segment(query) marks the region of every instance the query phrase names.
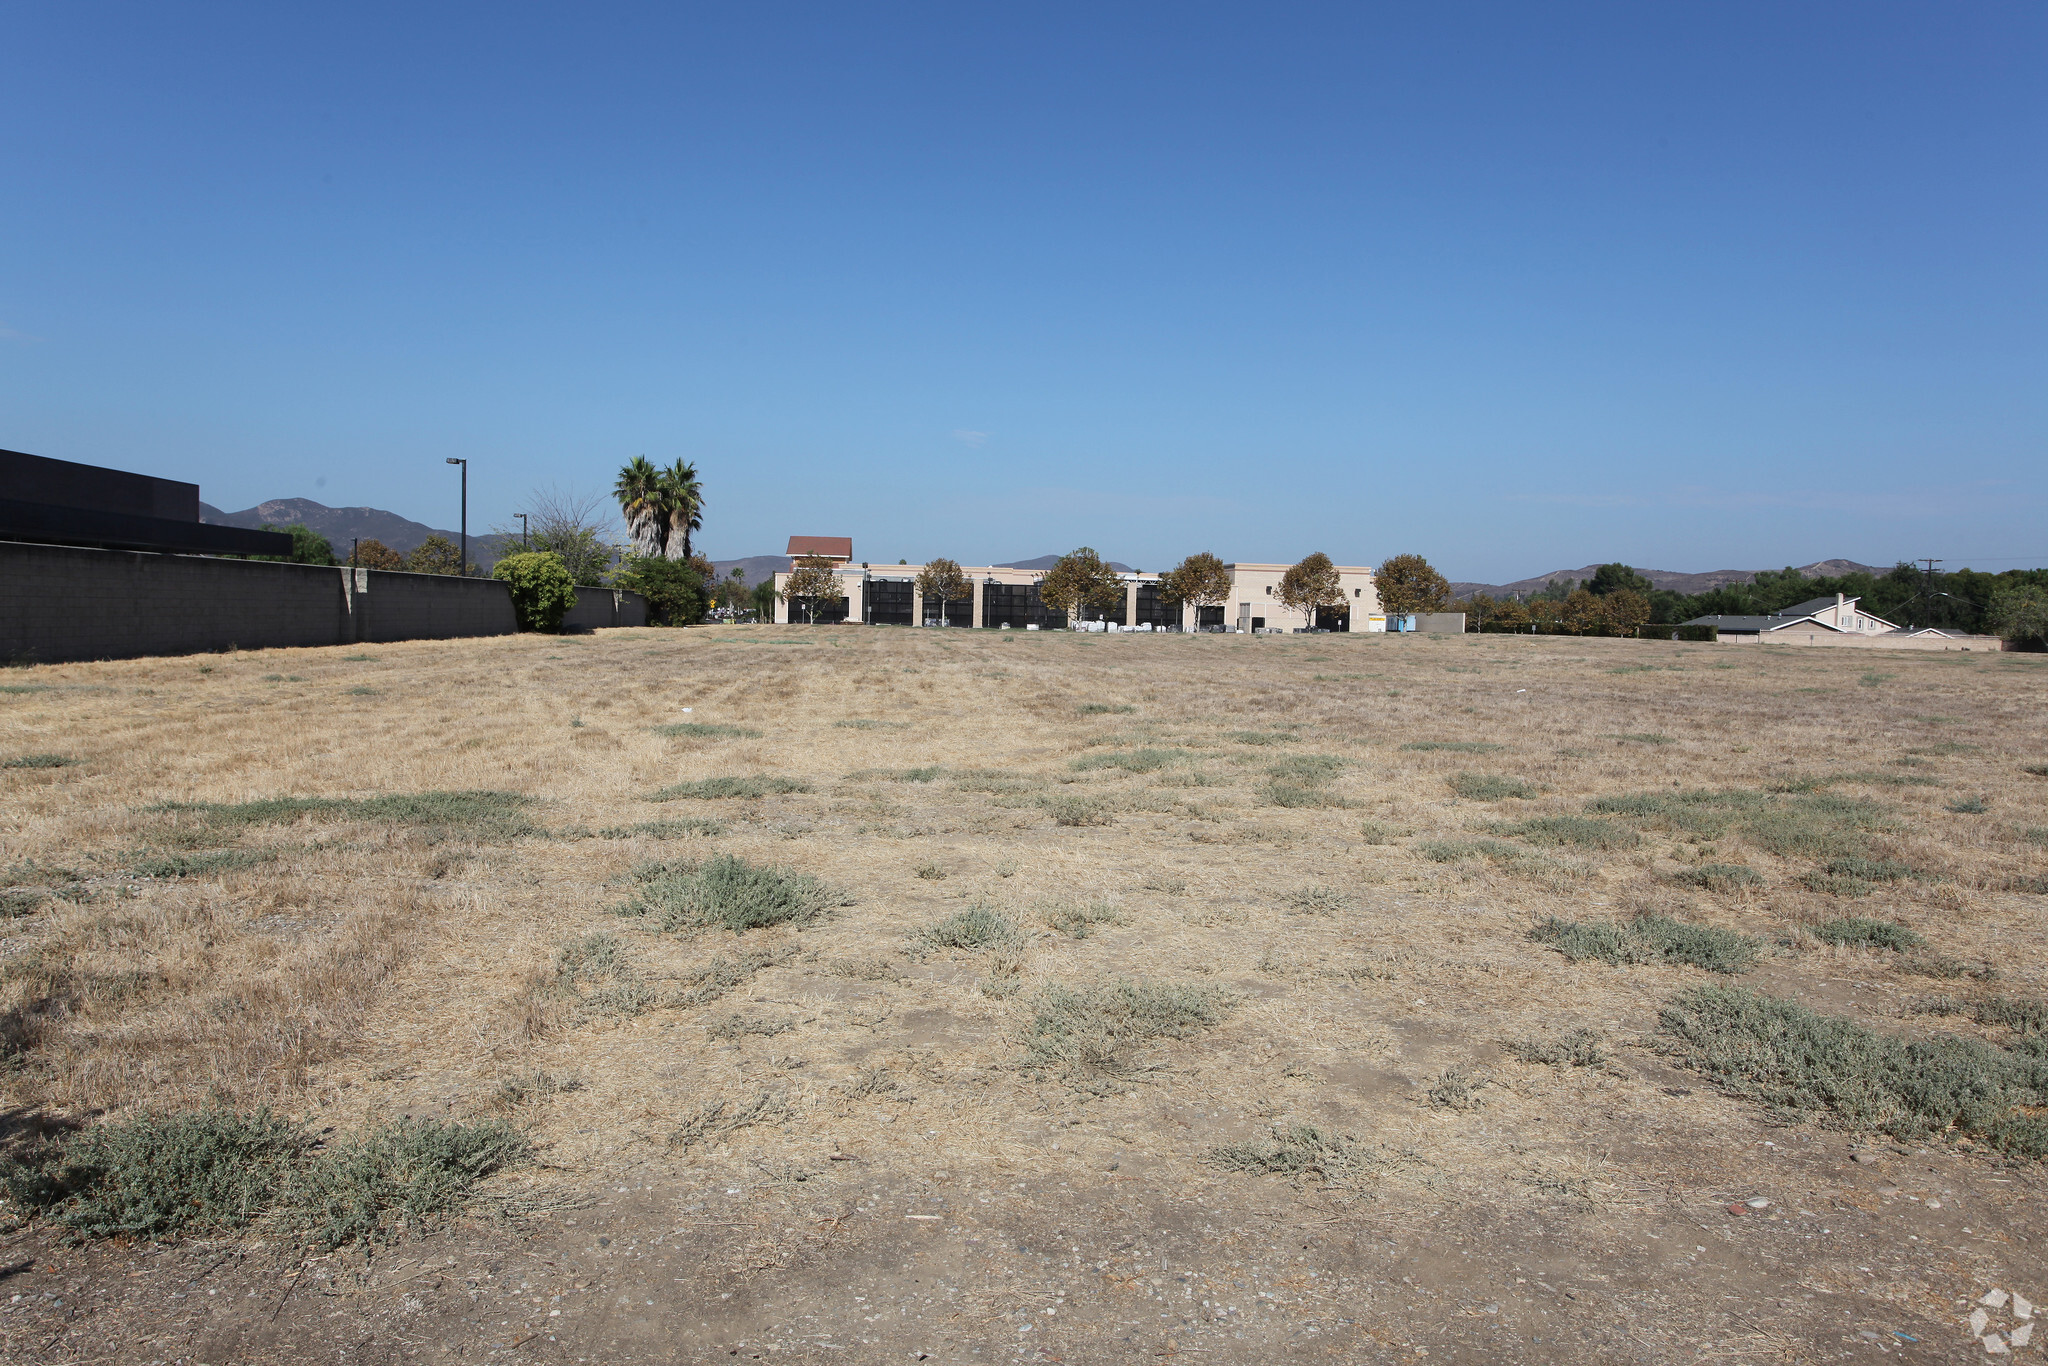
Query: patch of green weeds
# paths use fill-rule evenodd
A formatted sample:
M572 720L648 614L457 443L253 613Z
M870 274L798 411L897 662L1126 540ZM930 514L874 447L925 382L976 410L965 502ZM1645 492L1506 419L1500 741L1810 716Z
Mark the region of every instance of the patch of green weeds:
M1660 915L1645 914L1626 922L1572 922L1548 916L1529 932L1532 940L1552 946L1572 961L1596 960L1616 965L1670 961L1728 975L1747 971L1759 954L1762 946L1755 938L1715 927L1691 924Z
M1347 809L1354 804L1322 784L1308 785L1297 782L1276 779L1263 786L1258 793L1260 799L1267 804L1291 809Z
M484 837L508 839L542 833L522 812L536 800L528 795L499 791L477 790L473 791L435 791L355 799L285 797L234 804L196 803L160 803L144 809L150 812L194 817L213 830L261 824L288 824L307 819L350 820L458 830Z
M342 657L343 662L377 662L379 657L372 656L367 654L361 653Z
M702 722L684 722L659 725L650 728L655 735L668 738L727 739L761 739L763 732L749 728L720 723Z
M916 866L913 872L914 876L921 880L935 881L944 880L948 877L948 870L942 865L934 861L925 861Z
M1281 731L1237 731L1227 737L1241 744L1260 746L1269 746L1297 742L1299 737L1292 733Z
M1532 1036L1510 1042L1505 1046L1512 1056L1529 1063L1556 1066L1598 1066L1606 1062L1608 1057L1598 1034L1589 1028L1575 1027L1551 1039Z
M1923 947L1926 942L1923 936L1894 922L1870 918L1843 918L1827 921L1812 930L1816 937L1827 943L1879 948L1903 952Z
M1759 1101L1787 1120L1816 1119L1840 1128L1881 1131L1904 1141L1927 1140L1951 1132L1969 1136L2013 1157L2048 1157L2048 1119L2024 1110L2048 1104L2048 1056L2040 1050L2008 1052L1976 1039L1953 1036L1911 1041L1877 1033L1843 1017L1823 1015L1797 1003L1734 987L1705 986L1678 995L1660 1013L1658 1050L1736 1094Z
M1980 752L1981 746L1967 743L1950 741L1909 748L1904 752L1910 755L1945 757Z
M275 861L278 855L276 850L248 850L230 849L190 854L169 854L140 856L130 863L129 871L138 876L164 879L201 876L244 869Z
M2022 771L2032 776L2048 777L2048 764L2029 764L2022 766Z
M408 1118L315 1151L303 1127L262 1110L249 1114L214 1110L147 1114L90 1127L0 1160L0 1182L12 1201L81 1236L153 1238L237 1229L268 1213L306 1229L328 1248L384 1234L394 1214L416 1230L460 1207L478 1179L527 1157L526 1142L502 1122L458 1126Z
M1433 862L1450 863L1477 857L1483 857L1499 862L1511 862L1522 857L1524 852L1500 840L1477 838L1473 839L1434 839L1418 841L1411 848Z
M1388 824L1377 821L1365 821L1360 823L1359 832L1361 842L1370 845L1384 845L1392 843L1400 836L1400 832Z
M1657 746L1675 743L1674 738L1657 733L1615 733L1604 737L1626 742L1634 742Z
M51 753L40 753L19 756L0 761L0 769L27 770L57 769L81 765L84 761L74 757Z
M1946 808L1949 812L1957 814L1984 814L1989 810L1986 798L1980 796L1959 799L1948 803Z
M1105 802L1072 794L1053 794L1039 797L1039 804L1052 818L1056 825L1074 827L1098 826L1114 824L1114 816Z
M1205 985L1119 980L1080 986L1050 983L1037 995L1024 1038L1027 1057L1034 1065L1063 1067L1072 1071L1124 1076L1138 1069L1137 1055L1144 1045L1161 1038L1183 1039L1222 1023L1234 1006L1236 997L1221 988Z
M978 901L957 912L922 928L912 936L913 951L927 953L942 949L957 949L969 951L996 950L1020 950L1028 941L1028 936L1016 922L997 908L985 902Z
M681 799L717 800L726 799L757 799L769 796L812 792L812 786L806 782L773 775L750 775L746 776L724 776L674 784L663 788L650 796L649 800L662 801Z
M1617 794L1588 801L1586 811L1598 815L1618 815L1644 828L1678 831L1716 838L1725 833L1738 815L1767 807L1771 799L1762 793L1743 789L1720 791L1692 790L1678 792Z
M952 778L954 791L986 793L996 795L1014 795L1028 790L1032 784L1021 779L1016 773L1005 770L981 769L956 770Z
M1534 798L1537 794L1536 787L1524 780L1497 774L1483 774L1461 771L1448 780L1451 790L1459 797L1474 800L1490 801Z
M1627 674L1658 671L1659 666L1644 664L1634 664L1611 667L1605 671L1610 674Z
M1274 1126L1269 1138L1222 1145L1208 1150L1207 1159L1222 1170L1253 1175L1279 1175L1298 1185L1310 1180L1333 1185L1347 1184L1386 1165L1382 1154L1349 1135L1301 1124Z
M906 722L893 722L869 718L849 718L833 722L834 728L841 728L859 730L890 730L907 729L910 723Z
M597 838L616 840L643 837L665 840L703 836L715 836L724 834L728 828L725 822L711 818L685 818L635 823L630 825L604 827L597 832Z
M1085 755L1070 761L1069 768L1074 771L1113 769L1139 774L1156 772L1168 766L1193 762L1195 757L1186 749L1146 747Z
M1095 703L1085 703L1076 708L1079 715L1133 714L1137 709L1134 705L1124 704Z
M1861 686L1874 688L1894 679L1896 675L1867 670L1858 680Z
M1883 809L1866 801L1821 792L1779 800L1747 816L1739 826L1741 836L1750 844L1781 857L1841 857L1853 854L1862 834L1890 824Z
M51 685L20 684L6 684L0 686L0 696L18 696L45 692L54 690Z
M810 875L782 866L757 865L733 855L722 853L702 862L651 862L633 870L637 891L617 909L617 914L650 918L666 931L720 927L736 932L782 924L801 926L813 922L830 909L853 904L847 896Z
M372 697L383 695L382 690L365 685L359 685L346 690L345 696Z
M1089 937L1101 926L1124 924L1124 916L1115 905L1104 901L1080 902L1057 900L1044 903L1036 908L1041 918L1048 927L1077 940Z
M1547 845L1564 845L1613 851L1633 849L1641 843L1641 836L1636 830L1614 822L1587 817L1567 815L1537 818L1515 823L1503 823L1487 826L1491 833L1523 839L1531 843Z
M1720 863L1708 863L1685 869L1670 875L1673 882L1720 894L1725 894L1762 885L1765 879L1755 870L1745 866Z
M316 1240L332 1249L358 1241L382 1241L402 1232L418 1234L461 1209L477 1184L495 1172L527 1161L532 1153L527 1141L502 1119L465 1124L404 1117L328 1147L296 1175L290 1197L299 1215L311 1222Z
M1487 1079L1476 1075L1463 1066L1454 1066L1447 1069L1434 1079L1425 1092L1426 1103L1433 1108L1446 1109L1463 1112L1478 1109L1485 1103L1479 1092L1491 1083Z
M1399 748L1405 751L1432 752L1485 753L1503 750L1505 746L1495 743L1471 741L1415 741L1402 744Z

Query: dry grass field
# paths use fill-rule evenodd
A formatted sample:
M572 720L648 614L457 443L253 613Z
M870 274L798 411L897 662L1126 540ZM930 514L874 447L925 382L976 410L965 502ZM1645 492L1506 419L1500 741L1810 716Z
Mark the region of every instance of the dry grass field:
M2048 1300L2048 659L1508 637L1150 636L751 626L280 651L6 670L0 677L0 1020L9 1193L0 1245L0 1357L10 1361L1062 1362L1956 1360L2044 1351L2011 1295ZM93 1189L124 1209L186 1179L173 1112L252 1115L269 1108L290 1169L327 1172L319 1220L296 1194L228 1213L179 1186L134 1236L83 1236ZM366 1157L390 1136L489 1133L507 1145L430 1199L403 1160ZM391 1182L337 1226L342 1170ZM84 1160L94 1133L141 1135L120 1162Z

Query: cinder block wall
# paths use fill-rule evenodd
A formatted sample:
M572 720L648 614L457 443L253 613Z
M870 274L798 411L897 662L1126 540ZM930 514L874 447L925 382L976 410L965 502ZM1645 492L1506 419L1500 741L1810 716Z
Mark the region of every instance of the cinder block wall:
M219 650L509 634L517 628L508 589L502 582L241 560L0 542L0 659L29 663L196 653Z
M644 626L648 624L647 602L643 594L631 591L578 585L575 590L578 603L565 615L562 625L563 632L591 630L619 626Z

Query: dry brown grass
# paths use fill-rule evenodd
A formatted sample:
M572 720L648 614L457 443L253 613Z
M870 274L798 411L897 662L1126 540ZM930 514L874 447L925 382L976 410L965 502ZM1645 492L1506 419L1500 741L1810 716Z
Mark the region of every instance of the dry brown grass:
M1736 1101L1674 1103L1646 1049L1661 1003L1707 976L1682 964L1573 962L1527 937L1542 918L1621 920L1647 911L1753 935L1768 946L1751 984L1894 1031L1969 1030L1959 1016L1900 1023L1922 995L2041 997L2047 864L2048 782L2036 776L2048 666L2024 657L1900 655L1874 689L1857 654L1546 638L1110 637L792 626L390 645L355 663L340 648L46 667L7 675L49 690L0 695L0 753L77 755L79 766L0 770L0 866L55 892L0 926L6 1106L75 1116L164 1104L269 1104L346 1123L390 1113L518 1114L555 1164L593 1173L623 1160L775 1167L917 1142L920 1162L1079 1181L1121 1158L1157 1189L1260 1177L1218 1169L1204 1154L1306 1127L1425 1156L1358 1164L1358 1181L1458 1198L1619 1208L1641 1190L1730 1179L1710 1130L1747 1111ZM273 862L161 881L127 874L140 854L178 842L151 804L461 791L521 792L541 833L521 838L321 816L230 830L208 846L274 850ZM1029 1067L1033 1003L1058 988L1128 979L1227 993L1237 1006L1210 1028L1157 1039L1108 1086ZM810 873L851 900L808 926L670 933L616 913L637 864L718 854ZM1772 810L1820 792L1869 804L1830 837L1916 870L1851 899L1802 883L1825 859L1752 822L1598 816L1623 834L1574 823L1596 798L1698 791L1759 793ZM579 1008L556 985L562 945L602 930L625 944L651 1006L610 1012ZM1545 1067L1513 1061L1503 1044L1581 1028L1636 1066ZM1000 952L932 941L927 927L974 904L1004 913L1026 938ZM1918 954L1823 943L1811 927L1849 915L1894 921L1928 939ZM1570 1133L1619 1124L1657 1149L1655 1161L1597 1158ZM679 783L770 778L763 795L649 800ZM1087 1110L1091 1127L1057 1152L1044 1146L1046 1116ZM1470 1108L1429 1103L1450 1072L1486 1081ZM1114 906L1076 935L1045 906ZM1844 772L1924 775L1923 787L1830 778ZM1713 866L1753 869L1756 883L1678 876ZM678 721L736 730L662 734Z

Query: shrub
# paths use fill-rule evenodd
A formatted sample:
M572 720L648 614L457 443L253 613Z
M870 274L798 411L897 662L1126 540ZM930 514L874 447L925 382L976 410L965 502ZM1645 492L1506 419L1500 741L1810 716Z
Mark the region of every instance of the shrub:
M239 1228L265 1211L277 1199L308 1141L300 1126L261 1110L248 1115L222 1109L180 1113L151 1113L91 1127L31 1151L25 1159L0 1159L0 1181L10 1198L84 1237L125 1236L148 1238Z
M1297 890L1286 897L1287 903L1297 910L1308 914L1329 916L1353 908L1356 899L1336 888L1323 885L1311 885Z
M1114 823L1114 818L1105 803L1096 800L1068 794L1042 796L1040 803L1058 825L1076 827L1107 825Z
M1157 1038L1184 1038L1222 1022L1234 1004L1234 996L1220 988L1182 984L1122 980L1076 988L1050 983L1037 998L1024 1040L1030 1062L1114 1074L1130 1071L1136 1049Z
M1925 946L1924 937L1909 929L1889 921L1867 918L1844 918L1827 921L1814 930L1815 936L1828 943L1874 947L1903 952Z
M1982 797L1972 797L1959 799L1948 803L1946 809L1952 813L1961 814L1984 814L1988 809L1987 801Z
M1738 988L1706 985L1675 997L1660 1013L1659 1050L1737 1094L1758 1100L1788 1119L1820 1118L1836 1127L1877 1130L1903 1140L1924 1140L1954 1129L2013 1156L2048 1156L2048 1120L2018 1110L2048 1104L2048 1062L2038 1053L2010 1053L1976 1039L1952 1037L1910 1041L1876 1033L1846 1018L1823 1015L1798 1004Z
M306 1166L293 1183L292 1202L313 1227L317 1238L329 1248L388 1236L395 1222L416 1233L459 1208L477 1183L498 1170L525 1161L531 1154L526 1141L503 1120L463 1124L405 1117L334 1146Z
M1681 922L1665 916L1646 914L1625 923L1601 922L1571 922L1548 916L1529 932L1533 940L1553 946L1573 962L1594 959L1614 965L1663 961L1678 963L1727 974L1740 973L1752 965L1762 946L1755 939L1732 931Z
M1533 819L1497 828L1498 833L1521 838L1537 844L1568 845L1606 850L1631 850L1640 844L1641 837L1635 830L1607 821L1575 816L1558 816Z
M195 816L213 829L262 824L287 824L321 817L445 829L457 828L484 836L509 839L540 832L521 812L536 799L523 794L488 790L434 791L356 799L284 797L234 804L196 803L161 803L146 809L153 812Z
M811 792L811 785L801 781L768 775L725 776L675 784L663 788L650 796L649 801L665 801L685 798L698 799L756 799L772 795Z
M725 833L727 827L723 821L712 819L679 819L636 823L628 826L605 827L597 832L598 838L615 840L643 836L663 840L701 836L713 836Z
M1089 771L1113 768L1139 774L1155 772L1169 765L1187 762L1191 757L1186 750L1161 748L1140 748L1136 749L1085 755L1071 761L1069 767L1075 771Z
M1136 707L1128 704L1084 703L1077 708L1078 713L1082 715L1125 714L1136 713Z
M0 762L0 769L55 769L79 765L84 761L69 756L46 753L17 756Z
M1291 733L1268 731L1241 731L1231 733L1230 738L1240 743L1249 745L1266 746L1295 742L1299 737Z
M1506 747L1496 743L1471 741L1417 741L1402 744L1400 748L1405 751L1437 752L1480 753L1500 751Z
M1474 857L1483 857L1502 862L1512 861L1523 856L1523 851L1501 841L1488 839L1435 839L1420 841L1412 847L1433 862L1448 863Z
M278 854L273 850L221 850L194 854L171 854L143 857L130 864L130 871L138 876L157 878L177 878L203 875L246 868L276 860Z
M629 557L614 577L615 586L642 594L647 600L650 623L678 627L698 624L703 620L709 604L702 576L686 562L657 557Z
M1597 1066L1605 1062L1608 1056L1602 1047L1598 1035L1589 1028L1572 1028L1554 1039L1542 1039L1531 1036L1508 1044L1507 1049L1512 1055L1525 1062L1548 1065Z
M552 552L523 552L506 556L493 567L492 578L508 583L520 629L552 633L558 632L566 612L576 605L575 585L559 554Z
M664 738L696 738L709 739L732 738L757 739L762 737L762 732L749 728L719 723L697 722L685 722L659 725L651 728L653 733Z
M1746 866L1717 863L1710 863L1679 871L1671 876L1674 882L1724 894L1745 888L1763 885L1764 878L1755 870Z
M1310 785L1275 779L1263 787L1259 794L1263 802L1280 807L1299 809L1348 808L1353 804L1319 784Z
M977 902L920 930L913 937L913 948L923 952L946 948L979 951L985 949L1019 949L1026 943L1027 937L1017 923L994 907L982 902Z
M1455 795L1474 800L1493 801L1514 798L1532 798L1537 795L1536 787L1523 780L1499 775L1461 772L1450 778L1450 785Z
M1045 904L1041 909L1044 921L1050 928L1076 939L1088 938L1099 925L1121 925L1124 918L1115 906L1106 902L1075 903L1058 901Z
M779 924L803 925L812 922L830 908L852 904L850 899L811 876L785 867L756 865L734 855L722 854L700 863L649 863L633 871L640 890L617 910L619 914L653 917L665 931L718 926L737 932Z

